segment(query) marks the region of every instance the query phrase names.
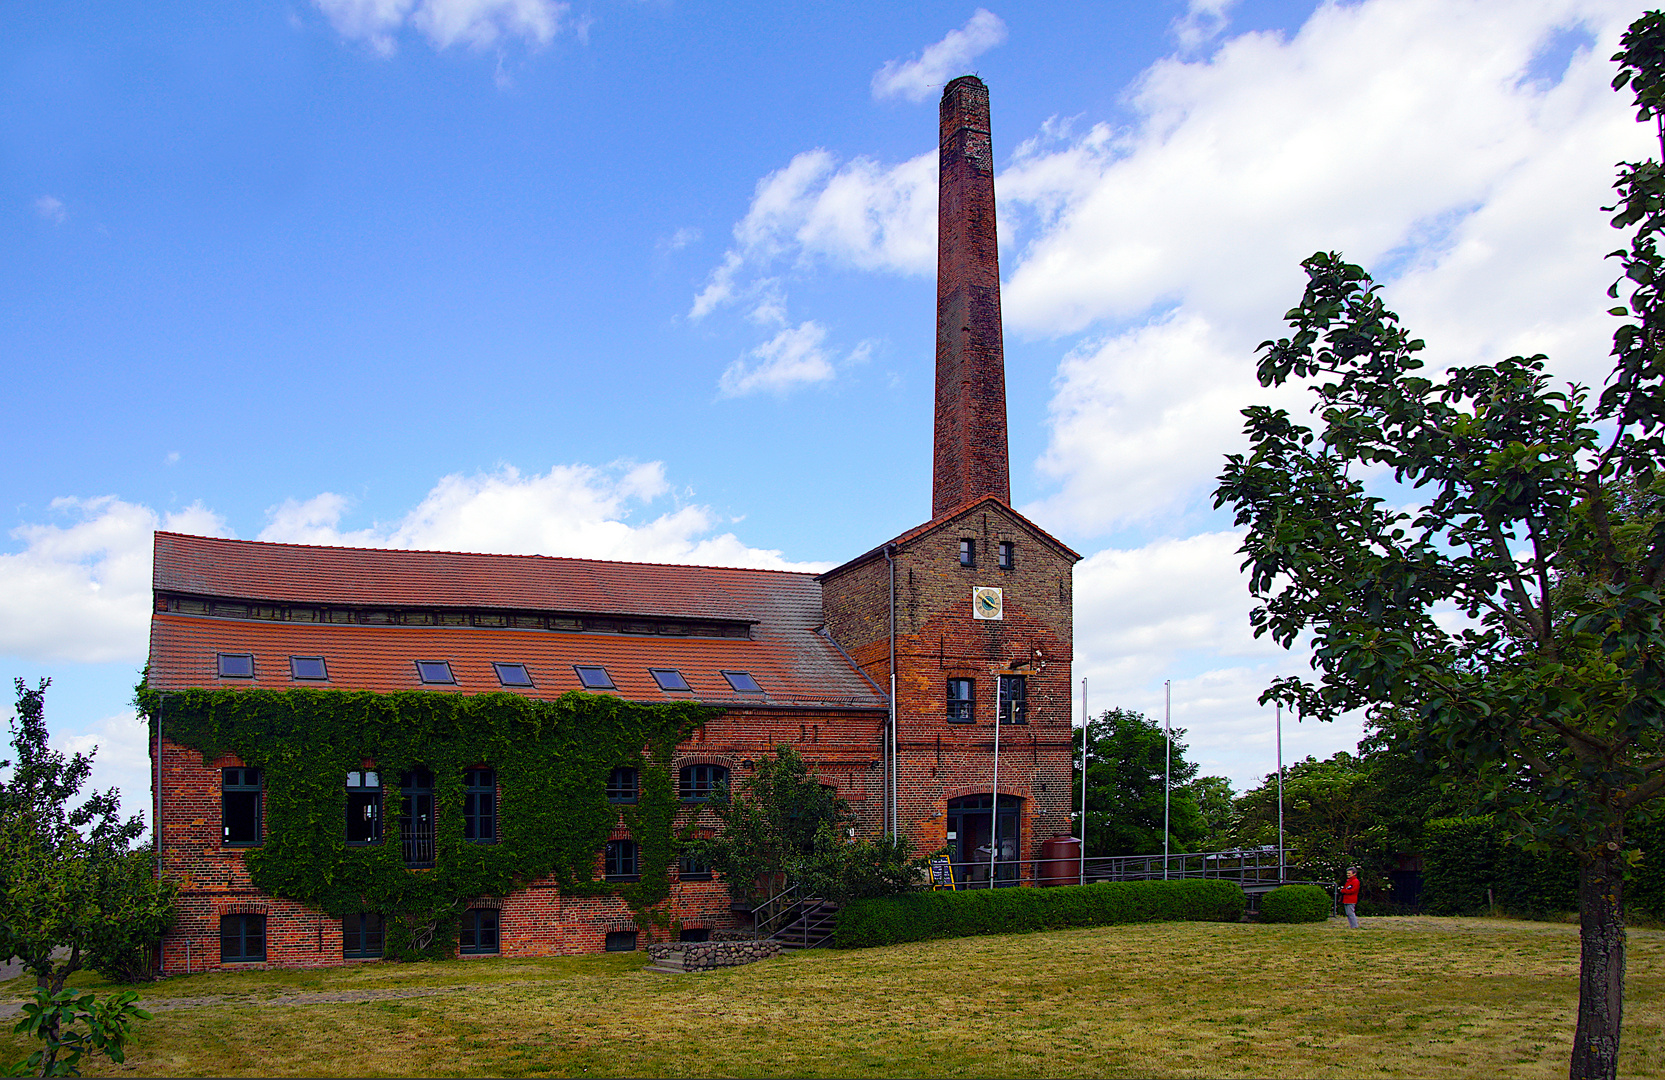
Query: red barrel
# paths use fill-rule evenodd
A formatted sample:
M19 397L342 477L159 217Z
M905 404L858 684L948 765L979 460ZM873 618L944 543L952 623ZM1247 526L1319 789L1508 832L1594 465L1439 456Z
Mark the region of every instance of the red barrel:
M1081 841L1073 836L1061 835L1045 841L1042 846L1042 862L1039 875L1040 885L1047 886L1077 884L1079 880Z

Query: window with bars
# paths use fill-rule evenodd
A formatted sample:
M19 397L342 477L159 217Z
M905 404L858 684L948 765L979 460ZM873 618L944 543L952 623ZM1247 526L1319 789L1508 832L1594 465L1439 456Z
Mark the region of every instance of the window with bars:
M958 723L971 723L974 719L974 680L970 678L949 678L947 682L946 705L946 715L949 722Z
M610 803L635 803L639 797L640 784L639 771L633 767L617 767L611 770L606 787L606 797Z
M407 868L430 868L436 865L435 794L433 773L421 767L401 773L400 784L401 803L399 825L403 861Z
M262 914L232 914L220 916L221 963L262 962L266 960L266 916Z
M261 819L262 800L261 773L257 767L235 767L222 769L222 844L226 846L258 846L262 840Z
M999 680L999 694L998 705L1000 722L1006 724L1027 724L1026 679L1024 675L1000 675Z
M626 839L607 841L604 853L604 873L607 881L623 882L636 881L639 877L639 850L635 841Z
M497 808L495 770L487 768L473 768L464 771L465 786L464 797L464 839L476 843L493 843L497 841Z
M680 773L679 793L682 801L688 802L709 800L720 787L726 787L729 779L729 770L721 765L697 764L684 767Z
M379 912L360 912L347 915L343 920L343 957L348 958L365 958L382 957L384 950L384 922Z
M459 930L458 951L463 954L495 954L500 952L500 911L492 908L476 908L465 911Z

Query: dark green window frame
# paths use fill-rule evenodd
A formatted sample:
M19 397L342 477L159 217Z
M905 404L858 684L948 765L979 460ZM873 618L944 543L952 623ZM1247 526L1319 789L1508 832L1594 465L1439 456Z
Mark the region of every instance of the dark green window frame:
M681 802L703 802L715 795L719 786L726 786L729 781L729 771L725 766L710 764L696 764L683 767L680 773L679 791Z
M498 839L497 824L497 795L495 770L488 768L472 768L465 771L464 816L464 840L484 844L496 843Z
M471 955L496 954L500 952L501 912L494 908L472 908L465 911L459 931L459 953Z
M221 963L245 963L264 962L267 958L266 933L266 918L265 914L241 913L220 916Z
M349 913L343 920L343 958L378 958L384 956L385 924L380 912Z
M253 847L262 844L262 786L260 769L253 767L222 768L222 847Z
M640 872L639 848L634 840L622 839L607 842L604 852L604 872L606 880L610 882L633 882L639 880Z
M635 803L639 800L640 786L639 770L635 767L621 766L611 770L606 789L606 796L609 803L622 804Z
M374 769L349 771L346 778L347 803L346 814L346 842L349 847L377 843L382 839L383 801L383 789L379 772Z

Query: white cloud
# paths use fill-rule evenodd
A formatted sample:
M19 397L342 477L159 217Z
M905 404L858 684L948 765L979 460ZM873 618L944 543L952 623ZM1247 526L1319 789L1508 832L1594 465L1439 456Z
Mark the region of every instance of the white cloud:
M50 195L42 195L34 201L34 207L37 214L41 218L54 224L62 224L67 218L67 211L63 202L59 199Z
M1186 14L1173 22L1171 30L1183 50L1192 51L1213 40L1223 32L1229 21L1229 13L1239 0L1190 0Z
M744 358L735 361L723 372L719 384L720 393L727 398L763 391L781 393L803 385L827 381L834 377L834 368L823 348L827 330L811 320L798 326L782 329L771 339L747 354L756 361L750 363Z
M69 523L29 524L13 529L10 536L25 543L22 552L0 555L0 653L41 661L133 661L145 656L151 591L151 535L158 527L218 536L225 532L224 521L198 504L165 517L148 508L107 496L89 499L60 498L52 503L53 516Z
M135 712L126 711L97 721L90 730L62 737L53 736L54 748L66 753L93 753L93 769L82 795L115 787L122 795L121 815L123 819L138 815L148 823L152 817L150 803L151 784L148 728Z
M556 466L543 475L524 475L508 465L490 473L444 476L420 503L396 523L342 531L339 521L351 506L348 499L329 492L304 501L290 500L268 511L269 523L258 538L271 541L520 554L538 554L635 561L818 570L825 565L789 562L777 551L748 547L731 533L711 535L721 520L709 507L685 504L638 523L631 520L641 508L674 494L660 463L620 463L604 468L582 465Z
M396 51L398 34L408 27L421 32L435 48L443 49L458 44L480 49L498 46L513 38L538 46L548 44L563 28L572 5L558 0L313 0L342 37L364 41L384 57ZM505 77L500 67L498 74L500 84ZM586 22L574 29L588 30Z
M1008 32L1003 21L986 9L978 8L963 27L949 32L943 39L926 47L918 58L906 61L891 60L872 76L871 90L875 99L900 96L914 102L923 101L952 78L965 73L968 66L977 56L1005 42Z

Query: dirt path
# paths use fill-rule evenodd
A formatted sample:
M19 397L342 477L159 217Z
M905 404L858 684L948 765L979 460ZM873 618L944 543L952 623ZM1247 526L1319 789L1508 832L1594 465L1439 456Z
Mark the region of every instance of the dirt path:
M428 997L463 992L479 992L479 985L459 985L443 987L327 992L311 992L269 997L234 995L216 995L195 997L149 998L142 995L138 1004L150 1011L163 1011L224 1005L246 1005L259 1007L351 1003ZM22 1002L0 1003L0 1019L12 1017L21 1011ZM493 984L502 987L535 985L533 980L517 980Z

